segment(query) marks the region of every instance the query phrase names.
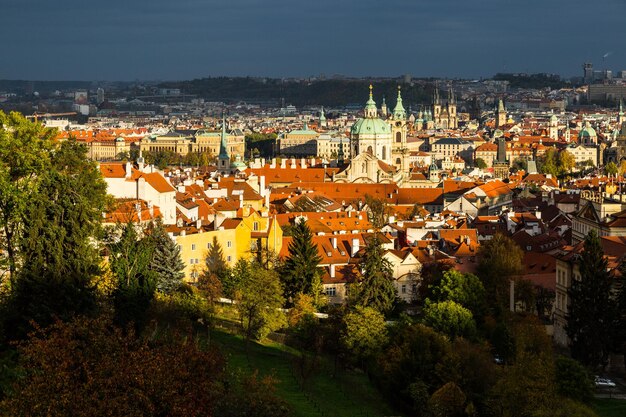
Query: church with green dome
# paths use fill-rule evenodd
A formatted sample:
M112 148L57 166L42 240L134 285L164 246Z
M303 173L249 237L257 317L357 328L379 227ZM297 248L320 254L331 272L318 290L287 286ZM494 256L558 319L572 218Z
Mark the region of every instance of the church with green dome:
M369 98L365 105L363 117L357 120L351 128L350 133L352 157L364 154L368 154L389 165L394 166L401 171L409 168L406 158L407 114L403 106L400 88L398 88L398 96L395 108L388 119L384 120L379 117L379 111L373 98L373 88L370 84Z

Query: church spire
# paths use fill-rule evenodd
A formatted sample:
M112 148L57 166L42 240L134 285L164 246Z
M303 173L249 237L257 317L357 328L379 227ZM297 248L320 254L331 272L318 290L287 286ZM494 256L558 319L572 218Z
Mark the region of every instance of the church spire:
M366 101L365 112L365 117L368 118L376 118L377 116L377 110L375 101L373 99L373 87L370 83L369 88L369 98L367 102Z
M397 102L393 112L394 119L398 120L402 120L406 119L406 112L403 106L403 104L401 94L401 88L402 87L398 86L398 91Z
M226 130L226 124L225 115L223 111L222 114L221 139L220 146L220 150L218 158L219 162L219 169L230 169L230 158L228 154L228 150Z

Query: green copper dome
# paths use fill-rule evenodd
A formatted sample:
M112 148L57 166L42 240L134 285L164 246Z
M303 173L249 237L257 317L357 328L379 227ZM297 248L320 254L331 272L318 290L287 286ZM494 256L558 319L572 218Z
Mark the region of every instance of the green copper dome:
M384 121L380 119L376 118L364 118L356 121L351 129L351 135L389 135L391 131L390 126Z
M590 124L587 120L584 126L579 133L579 137L593 137L593 138L597 137L597 134L595 130Z

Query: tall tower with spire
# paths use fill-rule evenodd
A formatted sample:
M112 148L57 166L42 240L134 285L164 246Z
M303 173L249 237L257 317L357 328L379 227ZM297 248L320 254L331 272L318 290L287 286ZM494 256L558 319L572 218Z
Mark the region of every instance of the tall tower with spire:
M327 122L324 111L324 107L322 106L320 111L319 120L319 126L323 128L326 128L327 126Z
M623 123L626 121L624 117L624 110L623 99L620 98L619 104L618 111L617 119L618 129L621 128L622 123Z
M502 99L499 99L495 114L496 128L499 128L505 125L507 119L506 110L503 103Z
M228 147L226 129L226 122L224 113L222 113L222 122L221 135L220 150L218 158L218 169L223 172L227 172L230 171L230 157L228 153Z
M435 126L437 126L439 122L440 115L442 110L438 84L437 85L436 83L435 88L433 95L432 112L432 116Z
M401 93L401 88L399 85L396 105L393 110L392 118L390 121L393 141L392 158L394 165L399 169L403 171L409 168L406 142L407 134L407 114L403 104Z
M386 103L385 97L383 95L383 98L381 106L381 115L382 119L387 119L388 115L388 109Z
M558 120L556 115L552 114L550 118L549 127L549 131L548 135L551 140L557 141L558 139Z
M448 122L447 124L449 129L458 129L458 122L457 109L456 100L453 89L451 87L448 92L447 112L448 114Z

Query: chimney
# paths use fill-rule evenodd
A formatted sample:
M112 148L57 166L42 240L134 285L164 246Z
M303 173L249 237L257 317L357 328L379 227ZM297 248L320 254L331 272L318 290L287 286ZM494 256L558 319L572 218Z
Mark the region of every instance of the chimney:
M295 169L296 167L296 160L295 158L291 158L291 163L290 168Z
M286 160L284 157L282 160L281 158L281 163L280 167L281 169L285 169L286 167Z
M337 249L337 239L338 238L334 237L332 239L332 245L334 249Z
M306 160L305 158L301 158L300 164L302 169L305 169L306 167Z
M197 229L201 229L202 225L202 221L201 219L197 219L196 222L196 227Z
M177 190L178 192L183 193L185 192L185 186L181 184L182 185L178 185Z
M243 194L240 194L239 197L239 208L242 208L243 206Z
M182 229L180 233L181 238L182 237L186 236L186 230L184 229Z
M352 241L352 249L351 256L354 257L359 250L360 248L360 243L358 238L353 238Z
M265 167L266 163L266 159L265 158L261 158L261 168Z
M310 166L312 169L315 165L315 158L311 158L310 162Z
M268 192L267 191L264 197L265 197L265 207L269 209L270 207L270 193Z
M265 188L265 176L261 175L260 177L259 175L259 193L262 198L264 196L266 191Z
M132 175L132 167L130 162L126 162L125 167L125 177L126 179L130 179Z
M271 161L270 168L276 168L276 162L277 162L276 158L272 158Z
M330 264L330 276L331 278L335 278L335 264Z

